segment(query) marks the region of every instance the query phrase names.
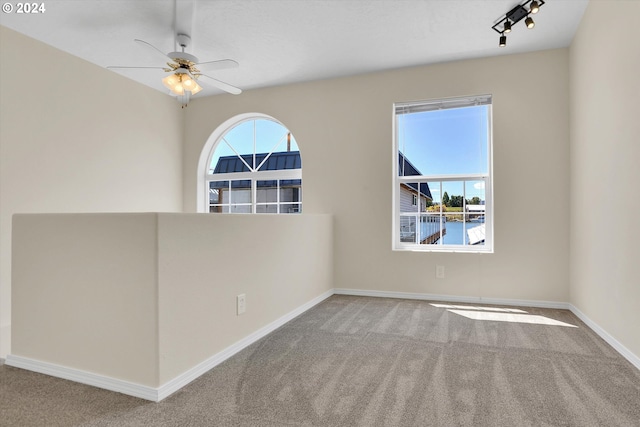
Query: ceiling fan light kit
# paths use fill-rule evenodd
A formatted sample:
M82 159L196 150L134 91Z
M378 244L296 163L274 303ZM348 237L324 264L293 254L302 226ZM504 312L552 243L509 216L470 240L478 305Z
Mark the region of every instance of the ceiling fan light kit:
M212 70L218 70L238 67L238 62L228 59L199 63L197 57L184 51L188 46L191 40L189 36L185 34L176 34L176 41L183 51L179 52L171 52L166 54L151 44L142 40L136 39L135 41L146 47L154 50L165 58L172 61L166 63L166 67L107 67L110 68L158 68L170 74L162 79L163 85L169 90L171 95L175 95L183 108L186 107L192 96L203 90L197 80L203 76L210 80L212 85L226 92L233 94L240 94L242 91L238 88L204 74L195 66L202 66Z
M506 34L512 31L512 26L524 18L526 27L530 29L534 28L535 23L530 15L538 13L541 6L545 4L545 0L528 0L523 3L516 6L499 19L497 21L491 28L495 31L500 34L499 46L502 47L506 46Z
M195 95L203 89L197 82L195 76L191 75L186 69L178 68L175 72L162 79L163 84L175 95L184 95L185 91L190 92L191 95Z

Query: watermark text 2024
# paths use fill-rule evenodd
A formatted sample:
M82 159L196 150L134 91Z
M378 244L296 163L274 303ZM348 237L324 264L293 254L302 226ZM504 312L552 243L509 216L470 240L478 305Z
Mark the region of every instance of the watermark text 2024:
M11 13L22 14L38 14L45 13L46 10L45 3L39 3L34 2L30 3L4 3L2 6L2 11L7 14Z

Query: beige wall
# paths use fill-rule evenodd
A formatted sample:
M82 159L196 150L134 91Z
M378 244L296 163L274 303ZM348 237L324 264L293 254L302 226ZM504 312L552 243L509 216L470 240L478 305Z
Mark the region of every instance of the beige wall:
M157 214L57 214L13 215L13 230L12 356L18 356L153 387L158 386L158 317Z
M457 62L251 91L238 96L218 96L195 100L187 111L184 156L184 210L196 210L196 188L197 164L203 146L216 127L234 115L254 111L274 116L294 133L302 154L304 212L335 214L335 287L480 297L559 301L568 302L569 117L568 100L568 49L561 49L534 53ZM493 94L494 131L495 255L391 252L392 102L487 93ZM435 264L445 265L447 278L435 280Z
M190 368L333 288L333 259L332 218L327 215L256 215L162 214L159 218L160 359L160 385L165 383ZM240 294L246 294L246 314L236 316L236 296Z
M259 216L155 213L122 214L37 214L15 215L13 223L14 284L13 301L13 342L11 355L84 371L155 388L163 385L227 348L332 289L333 259L332 218L328 215ZM236 296L240 294L246 294L246 313L236 315Z
M640 14L640 1L590 1L570 50L571 106L571 302L580 310L636 355L640 355L640 277L638 267L640 256L640 228L638 224L640 201L637 188L640 183L640 117L638 103L640 99L640 28L637 24L637 18Z
M11 216L19 212L181 211L182 114L179 104L163 94L0 26L0 324L0 358L10 352L11 290Z

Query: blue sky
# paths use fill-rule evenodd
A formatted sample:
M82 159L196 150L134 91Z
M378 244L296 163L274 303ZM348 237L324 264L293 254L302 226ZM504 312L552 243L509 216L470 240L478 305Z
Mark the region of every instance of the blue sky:
M424 175L479 174L486 174L488 166L487 156L488 122L489 106L475 106L470 107L438 110L398 115L397 131L399 149L412 164ZM484 200L484 189L481 182L467 182L465 190L467 199L477 196ZM442 192L447 192L449 196L463 194L463 182L443 182ZM439 200L439 183L430 183L429 186L435 201Z

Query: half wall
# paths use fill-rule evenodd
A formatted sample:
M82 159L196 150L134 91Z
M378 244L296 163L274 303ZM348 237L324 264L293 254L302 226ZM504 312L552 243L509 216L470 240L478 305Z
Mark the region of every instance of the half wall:
M318 302L331 293L333 276L332 255L332 218L328 215L221 215L154 213L128 214L20 214L13 217L12 353L7 357L7 364L79 381L151 400L160 400L243 347L246 338L295 315L297 310ZM246 314L236 315L236 297L245 293L247 304Z

